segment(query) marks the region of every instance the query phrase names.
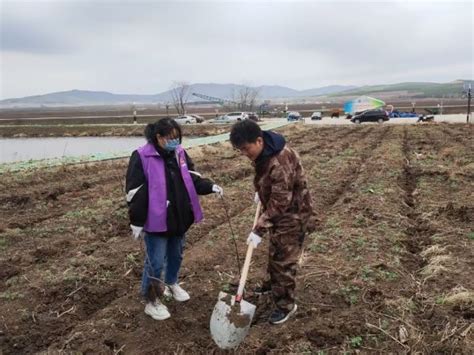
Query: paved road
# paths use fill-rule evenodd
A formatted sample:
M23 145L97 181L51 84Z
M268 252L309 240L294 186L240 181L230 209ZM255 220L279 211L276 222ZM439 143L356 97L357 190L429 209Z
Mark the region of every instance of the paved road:
M309 117L304 120L305 124L326 125L353 125L353 123L348 120L344 118L335 118L323 117L321 121L316 120L312 121ZM460 123L466 123L466 114L452 114L450 115L435 115L434 122ZM418 118L392 118L391 120L383 124L415 124ZM474 117L471 113L470 123L473 123ZM366 124L377 124L375 123L363 123Z

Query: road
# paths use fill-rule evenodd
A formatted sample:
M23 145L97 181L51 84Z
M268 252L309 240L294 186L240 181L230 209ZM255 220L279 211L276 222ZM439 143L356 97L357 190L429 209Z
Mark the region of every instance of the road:
M304 119L304 124L329 125L354 125L350 120L343 118L337 118L323 117L322 120L315 120L313 121L308 117ZM449 115L435 115L434 122L460 123L466 123L466 114L451 114ZM391 118L388 122L383 124L415 124L418 118ZM473 123L473 117L471 113L470 123Z

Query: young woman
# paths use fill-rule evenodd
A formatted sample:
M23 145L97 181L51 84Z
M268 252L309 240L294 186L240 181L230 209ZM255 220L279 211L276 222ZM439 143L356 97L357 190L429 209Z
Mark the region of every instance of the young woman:
M146 300L145 313L154 319L161 320L169 318L170 314L167 308L160 300L162 293L172 296L175 300L183 302L189 300L190 296L178 283L178 275L181 266L185 234L192 224L200 222L203 216L198 196L215 192L221 197L223 193L222 188L207 179L202 178L195 170L193 162L181 146L182 136L181 128L172 118L164 118L145 127L145 135L148 143L134 151L131 156L126 177L126 189L132 233L135 239L144 238L146 250L141 292ZM162 281L162 272L164 268L164 281Z

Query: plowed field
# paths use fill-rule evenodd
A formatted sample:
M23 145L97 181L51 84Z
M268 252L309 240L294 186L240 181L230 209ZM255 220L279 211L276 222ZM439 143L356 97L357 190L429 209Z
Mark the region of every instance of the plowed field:
M281 129L291 146L300 153L308 178L319 222L317 230L307 238L298 276L297 300L299 308L294 318L280 326L271 326L266 322L272 307L270 297L254 295L249 291L262 280L266 266L266 241L255 251L245 299L258 306L250 332L237 351L251 353L317 353L324 354L360 351L364 353L468 353L474 349L474 277L474 160L473 125L441 125L407 126L369 125L336 127L291 126ZM143 245L130 237L123 189L127 160L107 162L2 174L0 185L0 353L11 354L46 352L132 354L174 353L179 354L219 352L209 334L209 320L219 291L232 289L231 281L237 276L237 264L223 202L212 195L201 198L206 219L188 232L180 283L192 296L186 304L167 300L172 317L160 323L144 314L139 289L143 260ZM245 240L251 226L254 210L252 180L253 171L247 159L240 156L226 143L188 150L198 170L224 187L225 195L241 256L246 252Z

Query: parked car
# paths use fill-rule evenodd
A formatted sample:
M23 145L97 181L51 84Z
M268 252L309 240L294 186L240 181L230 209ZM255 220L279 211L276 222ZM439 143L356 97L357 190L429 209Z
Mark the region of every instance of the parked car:
M417 113L413 112L404 112L396 110L393 111L389 113L389 118L417 118L419 117Z
M389 120L388 113L384 110L378 109L374 109L372 110L367 110L360 113L356 113L351 119L351 122L358 124L362 123L363 122L375 122L382 123Z
M290 121L298 121L303 119L300 113L295 111L296 112L289 112L287 116L287 120Z
M228 124L236 121L231 121L227 115L222 115L218 117L209 121L210 123L215 124Z
M197 122L196 118L190 115L183 115L175 118L173 119L179 124L196 124Z
M196 119L197 123L201 123L205 121L205 119L203 117L196 114L191 114L190 116L194 117Z
M321 120L322 118L322 113L318 111L319 112L313 112L311 116L311 120Z
M248 119L250 119L254 121L259 121L259 116L254 112L249 112L247 113Z
M229 119L229 120L233 122L248 119L248 114L245 112L230 112L232 113L227 113L226 115Z

